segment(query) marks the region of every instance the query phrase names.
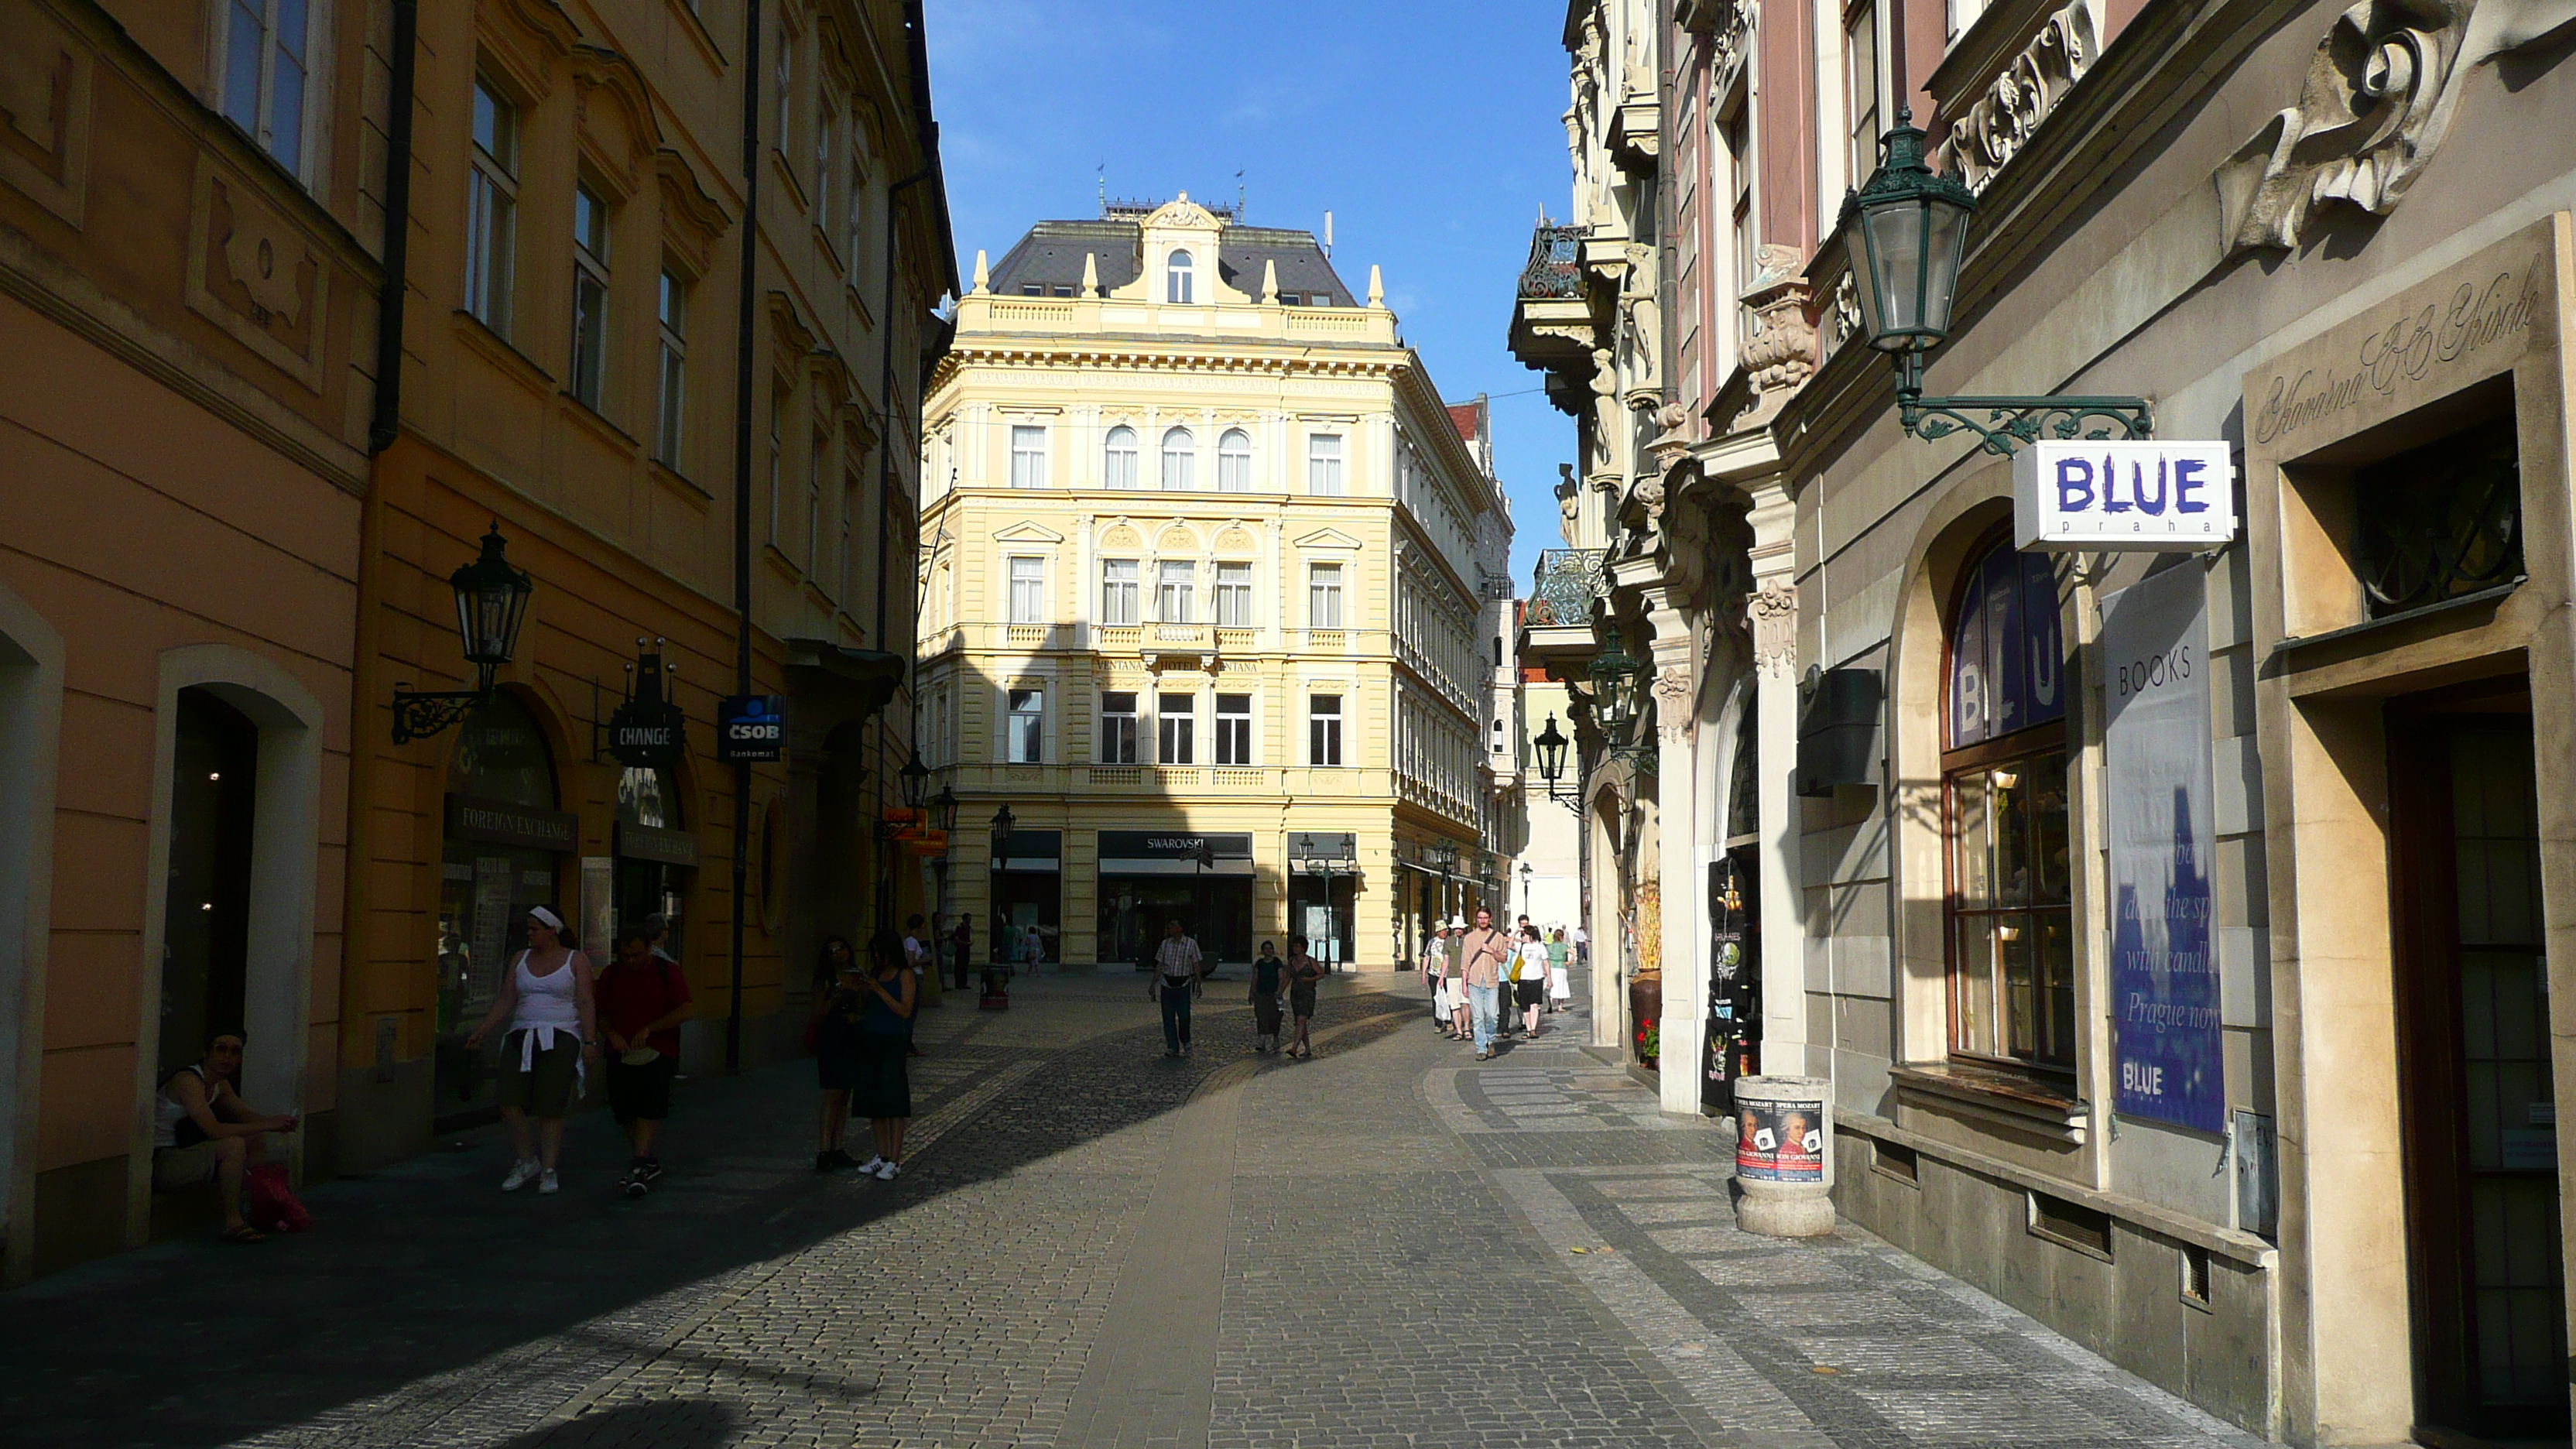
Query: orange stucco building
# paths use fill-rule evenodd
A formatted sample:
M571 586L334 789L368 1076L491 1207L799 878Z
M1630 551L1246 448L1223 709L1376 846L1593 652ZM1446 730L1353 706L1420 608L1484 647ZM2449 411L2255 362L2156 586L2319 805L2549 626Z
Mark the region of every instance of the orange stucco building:
M548 902L589 932L659 914L701 1005L685 1050L692 1073L791 1052L816 944L919 908L920 863L882 828L912 746L904 660L914 628L919 394L943 333L930 308L954 286L916 3L769 3L754 52L740 4L619 0L313 5L0 0L0 977L0 1174L11 1279L147 1240L184 1217L150 1188L152 1095L212 1027L248 1027L247 1097L307 1119L289 1143L304 1177L391 1160L490 1114L492 1062L464 1048L530 905ZM714 759L714 701L736 691L736 317L747 292L752 316L749 627L752 690L787 697L788 759L751 771L740 1025L729 1023L736 772ZM514 657L461 722L398 744L396 692L472 690L447 581L494 527L535 587ZM641 652L664 662L687 747L658 765L621 765L601 739ZM742 96L753 53L761 89L756 201L746 202ZM408 246L388 255L384 217L400 203ZM417 19L417 44L396 48L397 10ZM378 386L379 339L402 363ZM392 113L408 90L408 155Z

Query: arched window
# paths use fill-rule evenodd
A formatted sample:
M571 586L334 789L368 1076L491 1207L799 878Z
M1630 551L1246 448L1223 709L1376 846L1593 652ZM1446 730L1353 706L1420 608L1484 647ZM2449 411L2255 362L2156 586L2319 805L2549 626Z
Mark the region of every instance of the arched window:
M2070 906L2064 649L2055 576L2047 558L2012 550L2008 538L1991 542L1965 569L1947 622L1943 774L1951 1044L1954 1054L2070 1074L2076 1065L2075 958Z
M1138 440L1134 429L1123 425L1111 428L1105 440L1103 483L1106 488L1131 489L1138 486Z
M1167 257L1167 302L1185 304L1193 302L1193 258L1188 250L1175 248Z
M1175 427L1163 434L1161 450L1161 486L1168 491L1188 491L1194 487L1195 442L1187 428Z
M1240 429L1230 429L1220 437L1218 453L1218 491L1239 493L1251 491L1252 449L1249 436Z

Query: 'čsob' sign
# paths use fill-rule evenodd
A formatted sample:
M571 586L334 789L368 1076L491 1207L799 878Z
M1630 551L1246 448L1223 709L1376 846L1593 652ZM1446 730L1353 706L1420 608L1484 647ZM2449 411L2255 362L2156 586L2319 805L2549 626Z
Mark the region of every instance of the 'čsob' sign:
M2014 458L2016 545L2046 551L2093 550L2196 551L2221 547L2235 538L2234 471L2229 444L2222 442L2162 441L2045 441L2025 446Z

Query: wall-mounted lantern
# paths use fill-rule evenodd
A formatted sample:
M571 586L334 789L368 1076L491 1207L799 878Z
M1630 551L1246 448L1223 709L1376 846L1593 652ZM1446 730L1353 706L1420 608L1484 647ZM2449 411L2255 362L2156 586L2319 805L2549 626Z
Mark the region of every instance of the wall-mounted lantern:
M462 653L477 668L477 687L470 691L415 692L399 681L394 692L393 741L398 745L435 735L469 716L492 697L498 669L511 661L534 585L530 575L508 563L496 519L482 539L480 557L451 574Z

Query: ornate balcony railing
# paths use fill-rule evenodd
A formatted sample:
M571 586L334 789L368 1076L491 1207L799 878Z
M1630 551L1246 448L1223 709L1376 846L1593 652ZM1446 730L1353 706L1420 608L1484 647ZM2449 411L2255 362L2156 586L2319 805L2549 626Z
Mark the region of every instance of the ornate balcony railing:
M1524 613L1524 625L1533 628L1577 628L1590 626L1594 600L1602 595L1604 549L1557 549L1542 551L1534 575L1533 592Z
M1542 225L1535 230L1530 258L1519 280L1517 296L1523 299L1568 299L1583 296L1584 285L1581 270L1583 227Z

